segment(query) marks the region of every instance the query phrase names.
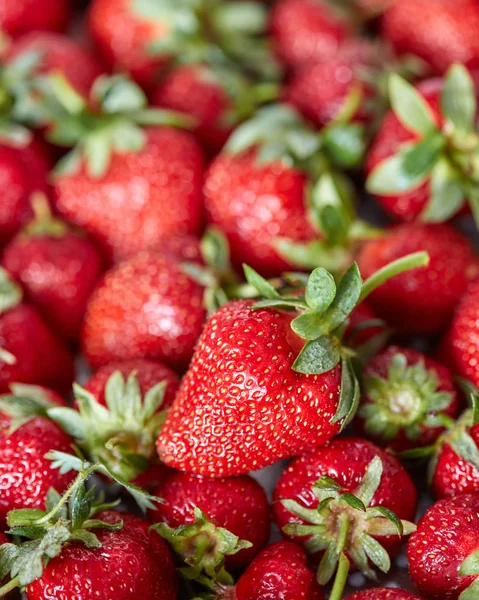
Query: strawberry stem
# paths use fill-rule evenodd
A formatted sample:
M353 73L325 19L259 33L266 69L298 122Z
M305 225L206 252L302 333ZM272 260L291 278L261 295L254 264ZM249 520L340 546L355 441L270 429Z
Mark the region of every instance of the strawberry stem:
M374 290L390 279L404 272L420 267L427 266L429 263L430 258L427 252L418 252L407 255L388 264L376 272L363 283L361 292L358 304L365 300Z
M330 595L329 600L341 600L344 588L346 584L350 568L350 562L344 552L341 552L339 560L339 563L334 582L332 590Z
M17 576L6 584L0 588L0 597L4 597L10 592L18 587L19 587L19 579Z

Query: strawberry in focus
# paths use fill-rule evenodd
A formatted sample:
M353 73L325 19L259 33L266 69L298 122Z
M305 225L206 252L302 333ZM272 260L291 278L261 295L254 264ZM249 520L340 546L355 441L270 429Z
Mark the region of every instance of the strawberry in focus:
M406 591L393 588L373 588L375 589L366 590L347 596L345 600L422 600L419 596Z

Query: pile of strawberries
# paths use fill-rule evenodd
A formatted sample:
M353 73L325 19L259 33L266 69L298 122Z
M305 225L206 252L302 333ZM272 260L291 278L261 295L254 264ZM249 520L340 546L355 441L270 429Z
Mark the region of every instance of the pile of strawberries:
M475 0L61 0L1 0L0 15L0 597L49 600L479 600L479 1ZM385 587L394 557L406 548L410 576L405 589Z

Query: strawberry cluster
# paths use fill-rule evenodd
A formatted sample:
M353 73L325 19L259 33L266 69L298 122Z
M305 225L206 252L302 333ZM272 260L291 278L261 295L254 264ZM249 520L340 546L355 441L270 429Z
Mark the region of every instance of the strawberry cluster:
M0 17L0 597L53 600L479 600L479 3L467 0L1 0ZM405 550L409 573L398 573L394 559Z

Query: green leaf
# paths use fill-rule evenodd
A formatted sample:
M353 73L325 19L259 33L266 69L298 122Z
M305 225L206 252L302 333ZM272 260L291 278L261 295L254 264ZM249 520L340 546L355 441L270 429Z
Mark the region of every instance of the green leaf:
M280 298L280 295L268 281L261 276L249 266L243 263L243 267L246 279L248 283L258 290L260 296L269 299L276 299Z
M90 514L91 506L91 495L87 494L85 486L81 484L70 499L70 507L72 523L72 528L75 529L79 528L83 522L87 519Z
M441 222L446 221L453 217L461 208L465 200L463 188L460 178L460 174L455 170L447 159L441 157L431 172L431 190L430 199L421 215L422 220L428 222Z
M336 492L340 492L344 488L339 484L331 477L324 475L319 478L313 485L313 488L329 491Z
M78 411L67 407L52 407L47 410L47 414L50 419L54 421L67 433L76 440L86 440L88 435L87 425Z
M377 540L366 534L362 534L360 537L360 542L366 554L373 564L377 567L384 573L389 572L391 565L389 554L381 545Z
M442 110L450 124L461 133L469 133L473 131L477 108L477 104L473 81L471 75L464 65L459 64L455 64L447 72L441 98Z
M101 548L102 545L98 538L94 533L87 531L83 529L78 529L80 530L73 531L71 535L71 540L80 542L88 548Z
M101 179L106 173L109 167L112 155L112 150L110 140L100 132L96 134L93 133L87 136L84 141L84 153L86 168L89 177L93 179Z
M329 331L332 331L344 323L350 314L358 304L362 288L362 279L357 264L353 263L341 279L337 287L336 295L331 305L324 314L324 320Z
M479 578L477 578L468 588L461 593L458 600L477 600L478 597L479 599Z
M460 431L448 440L451 446L458 456L472 465L477 469L479 469L479 450L473 438L465 431Z
M381 459L379 456L375 456L368 466L361 482L355 491L355 495L361 499L367 508L370 504L380 484L383 471L383 467Z
M432 111L423 96L408 82L396 74L390 75L389 86L389 92L391 105L394 112L398 118L407 129L425 137L433 131L437 130L437 126L434 120Z
M307 342L294 362L292 368L296 371L305 374L321 374L332 370L339 362L341 357L340 350L340 341L331 336L323 336L311 341Z
M353 419L356 414L359 405L360 395L360 386L354 370L350 360L342 358L341 384L340 395L337 410L331 421L332 423L341 422L341 430L343 430Z
M399 536L402 536L404 532L404 527L403 522L399 519L395 513L386 507L382 506L377 506L373 508L374 514L379 513L387 519L394 525L397 530Z
M19 548L15 545L11 543L5 543L0 546L0 581L3 581L10 572L16 559L17 559L19 552Z
M432 132L404 153L402 167L409 178L423 178L431 173L431 171L436 164L445 145L445 138L440 132Z
M461 565L459 572L460 576L468 576L479 575L479 551L475 551L466 558Z
M303 339L308 340L314 340L321 336L324 332L323 321L322 314L317 312L307 312L295 318L291 323L291 327L295 333Z
M230 256L228 240L224 234L219 228L213 227L209 227L201 240L201 251L205 264L215 269L222 271L226 271L231 268L230 261Z
M92 89L92 95L101 105L104 112L109 113L122 113L135 111L144 108L148 102L146 96L140 87L132 81L121 75L108 76L104 75L97 78Z
M305 292L305 299L307 304L310 309L318 313L324 312L331 304L335 298L336 290L336 285L333 277L326 269L319 267L312 271L312 272L308 279Z
M334 165L346 169L350 169L360 164L363 158L366 146L366 139L364 127L358 124L348 123L335 123L323 129L321 136L324 148Z
M98 470L99 471L110 477L118 483L130 493L135 500L141 510L145 511L149 509L151 510L155 510L155 502L162 502L162 499L148 493L144 490L130 482L128 482L112 471L105 465L99 465Z
M19 285L12 280L6 270L0 267L0 314L14 307L20 303L23 297L23 293Z
M345 493L341 495L341 500L347 503L351 508L365 512L366 508L361 500L353 494L349 492Z

